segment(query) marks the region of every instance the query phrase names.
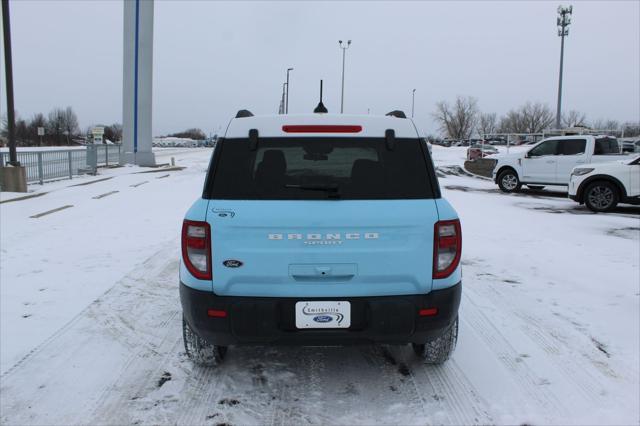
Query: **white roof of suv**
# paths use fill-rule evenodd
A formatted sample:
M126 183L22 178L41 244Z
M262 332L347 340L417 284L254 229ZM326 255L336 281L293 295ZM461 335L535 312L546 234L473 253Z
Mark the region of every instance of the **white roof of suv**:
M317 113L315 114L297 114L252 116L232 119L227 129L225 138L246 138L251 129L257 129L260 137L374 137L384 138L386 130L390 129L394 130L396 138L415 138L419 136L412 120L407 118L399 118L391 116L359 115Z

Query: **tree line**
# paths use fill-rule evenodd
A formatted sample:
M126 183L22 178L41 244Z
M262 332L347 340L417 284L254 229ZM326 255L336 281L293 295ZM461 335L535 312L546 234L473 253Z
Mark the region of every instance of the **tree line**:
M21 146L53 146L70 145L74 143L84 143L91 135L91 131L95 126L88 126L84 132L80 131L77 115L71 106L64 108L57 107L51 110L46 116L42 113L36 113L29 119L24 119L16 116L15 129L16 145ZM120 141L122 137L122 126L118 123L110 125L96 125L104 128L104 138L114 142ZM0 135L6 138L8 137L7 118L3 115L0 130ZM44 129L44 135L40 136L38 132L39 127Z
M496 134L521 133L540 133L555 127L555 114L548 105L538 102L534 103L528 102L507 112L504 116L498 117L496 113L484 113L479 110L477 98L467 96L458 96L455 101L451 103L444 101L437 102L433 117L439 125L440 130L446 137L457 140L468 139L475 134L480 136ZM635 136L640 135L640 123L621 123L615 120L600 120L588 121L586 114L572 109L561 116L561 127L587 127L593 129L624 133L625 136Z
M99 124L86 127L85 131L80 130L77 116L72 107L55 108L49 112L47 116L41 113L34 114L31 119L24 119L20 117L16 117L15 129L16 141L17 146L52 146L71 145L75 143L84 143L92 141L92 130L96 127L104 127L103 141L121 142L123 129L121 123L114 123L110 125ZM200 128L190 128L183 131L167 135L168 137L188 138L196 140L206 140L206 134ZM8 137L7 118L3 115L0 119L0 135L5 141ZM38 136L38 128L44 128L44 135Z
M206 134L201 129L197 128L192 128L179 132L167 135L167 137L186 138L197 140L202 140L206 139Z

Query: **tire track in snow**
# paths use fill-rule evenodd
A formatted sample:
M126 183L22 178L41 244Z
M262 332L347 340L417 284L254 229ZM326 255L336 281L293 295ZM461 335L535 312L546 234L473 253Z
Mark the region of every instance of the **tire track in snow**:
M172 252L178 243L177 240L160 250L139 265L129 274L119 281L112 287L106 291L92 303L88 305L48 338L32 349L24 356L12 366L0 375L0 379L6 380L27 361L32 357L40 353L41 350L59 338L71 328L75 326L81 319L89 315L91 311L101 304L105 298L116 297L115 293L118 289L119 285L127 285L126 281L135 281L146 275L146 271L153 268L158 259L166 259L168 251Z
M492 293L492 298L502 301L502 306L508 306L512 314L520 320L518 325L521 331L541 348L546 353L556 369L562 374L564 379L574 384L574 391L580 394L592 404L602 402L604 387L600 379L594 372L598 371L601 375L616 379L622 376L611 368L605 356L597 352L590 340L590 335L584 331L578 329L579 325L572 324L576 329L575 333L567 333L566 327L549 324L552 319L539 317L516 309L513 303L507 304L507 298L491 285L488 287Z
M579 330L579 324L572 323L575 333L571 333L571 329L553 324L554 320L550 318L542 318L524 310L503 292L501 292L491 281L481 288L490 294L491 299L499 302L502 309L507 309L514 317L519 319L518 324L519 329L532 341L536 343L548 356L551 363L562 375L563 379L574 384L574 392L581 394L590 404L602 402L602 394L604 386L593 371L599 371L602 375L614 378L621 377L614 372L604 356L596 352L590 340L591 336L583 330ZM477 293L475 286L471 291Z
M470 330L486 343L487 347L508 370L511 376L517 379L518 383L521 387L542 411L550 423L552 419L565 418L567 414L559 402L561 400L550 392L545 378L540 376L524 363L516 361L520 355L507 338L488 318L476 304L469 294L474 292L467 287L466 292L463 292L464 311L461 317Z
M2 399L3 423L74 423L85 422L95 404L104 400L106 395L115 390L112 382L139 358L154 352L152 331L163 333L156 323L169 324L168 320L156 321L157 316L148 312L148 304L155 305L160 311L160 315L176 316L177 312L174 282L170 285L166 278L168 270L175 276L177 268L174 252L177 241L171 241L162 249L149 258L83 310L48 339L32 351L3 375L2 393L8 397ZM40 409L35 415L27 412L32 405L51 407L51 412ZM70 407L68 401L70 395L74 395L75 404ZM24 377L38 377L37 382ZM173 297L167 297L171 292Z
M347 348L351 356L342 363L339 357L331 368L341 380L343 389L354 383L354 394L344 394L345 403L341 407L344 412L338 413L339 424L361 423L367 424L372 422L384 424L404 423L411 424L424 417L426 413L423 399L406 371L406 367L394 354L393 348L386 346L368 345ZM362 411L354 411L354 407L361 407L363 399L371 404ZM326 410L333 410L330 403ZM413 413L407 417L406 413Z
M457 365L454 358L443 365L433 365L425 364L423 360L415 357L411 348L404 346L393 348L395 354L405 367L412 386L421 401L424 418L428 419L429 423L458 425L459 424L487 424L494 423L491 415L486 411L487 403L478 396L478 392Z

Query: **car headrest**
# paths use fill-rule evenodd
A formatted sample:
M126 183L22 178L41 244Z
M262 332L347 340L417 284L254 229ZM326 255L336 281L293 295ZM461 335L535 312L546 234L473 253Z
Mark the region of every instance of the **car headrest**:
M263 158L259 165L259 169L267 170L271 173L278 174L284 174L286 171L286 160L284 154L281 150L269 149L264 152Z

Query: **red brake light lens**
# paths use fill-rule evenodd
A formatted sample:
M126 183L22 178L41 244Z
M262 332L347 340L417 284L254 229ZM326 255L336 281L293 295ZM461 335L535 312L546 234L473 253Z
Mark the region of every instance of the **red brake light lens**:
M283 125L282 130L287 133L358 133L362 131L362 126L358 125Z
M438 314L438 309L436 308L426 308L424 309L420 309L419 312L419 316L434 316Z
M182 251L183 261L188 271L197 279L208 280L212 280L211 263L211 246L210 227L207 222L194 221L184 220L182 230Z
M208 309L207 312L208 317L215 318L226 318L227 316L227 312L224 310Z
M448 277L454 272L460 262L462 242L460 222L457 220L440 221L435 224L434 233L434 251L433 274L433 279L439 279Z

